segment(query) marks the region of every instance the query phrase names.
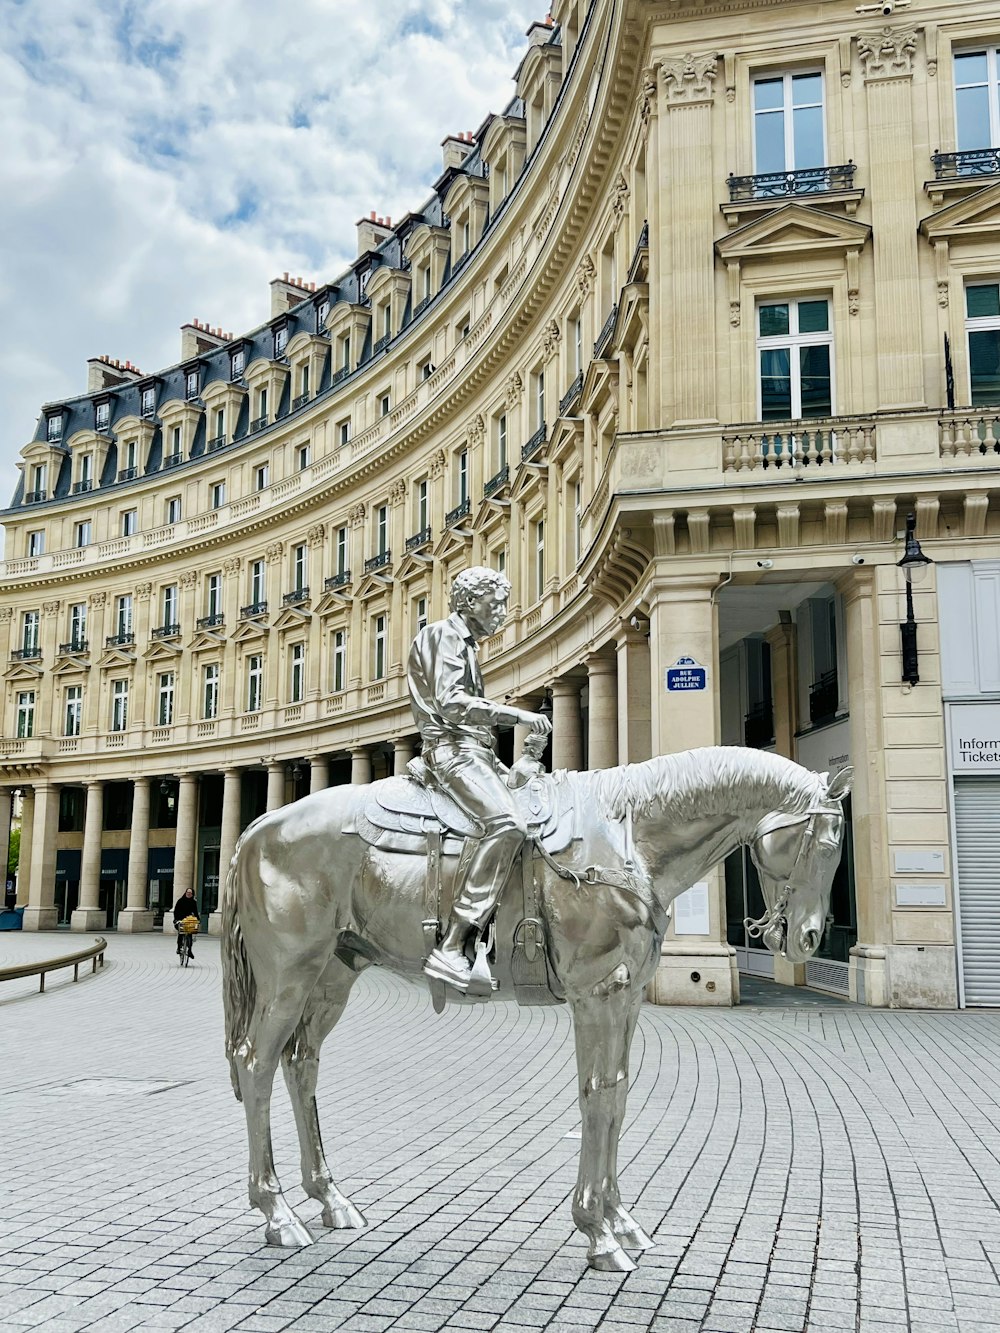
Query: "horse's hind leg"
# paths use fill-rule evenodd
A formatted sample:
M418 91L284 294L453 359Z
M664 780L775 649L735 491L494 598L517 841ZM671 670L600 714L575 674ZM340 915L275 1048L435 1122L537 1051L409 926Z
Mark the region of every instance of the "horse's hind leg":
M318 1075L320 1050L324 1040L342 1015L357 973L334 957L310 994L298 1028L286 1046L282 1058L283 1071L294 1113L300 1146L303 1186L307 1195L322 1203L322 1225L331 1228L359 1228L365 1225L365 1218L338 1189L324 1155L315 1094Z
M623 1037L624 1046L621 1067L626 1077L617 1084L609 1136L608 1161L604 1193L604 1215L616 1239L625 1249L644 1250L653 1248L653 1241L621 1205L617 1174L617 1161L620 1136L625 1115L628 1090L629 1055L642 998L641 988L631 995Z
M582 1121L582 1136L577 1187L573 1199L574 1223L590 1240L587 1258L589 1265L602 1271L632 1271L635 1265L622 1248L605 1213L605 1192L610 1164L610 1148L619 1087L628 1080L624 1062L624 1038L632 993L631 981L627 966L620 964L587 995L572 1001L579 1084L579 1099Z

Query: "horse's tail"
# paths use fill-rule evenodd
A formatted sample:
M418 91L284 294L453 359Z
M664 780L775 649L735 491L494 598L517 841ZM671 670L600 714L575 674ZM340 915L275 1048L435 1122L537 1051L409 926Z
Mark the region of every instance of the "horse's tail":
M222 901L222 956L226 1054L229 1061L232 1085L237 1099L242 1101L237 1062L244 1047L256 998L256 983L247 953L240 923L238 903L243 836L238 843L228 870Z

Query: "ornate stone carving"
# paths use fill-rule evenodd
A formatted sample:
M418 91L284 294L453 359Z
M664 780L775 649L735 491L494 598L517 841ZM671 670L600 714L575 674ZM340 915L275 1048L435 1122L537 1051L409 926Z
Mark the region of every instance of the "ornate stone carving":
M134 590L134 594L137 600L143 602L148 600L152 591L152 583L148 582L141 582L136 584Z
M446 458L443 450L438 450L432 457L430 465L430 475L432 479L438 478L444 473L446 465Z
M550 358L556 351L561 337L561 332L558 324L555 319L550 319L545 326L543 334L543 352L546 359Z
M353 527L357 527L364 523L367 511L365 503L362 501L354 505L348 512L348 522Z
M271 542L265 549L265 558L268 564L274 564L278 562L282 559L284 552L284 548L282 542Z
M876 32L859 34L856 40L866 79L870 80L894 77L909 77L912 72L912 65L917 46L917 29L912 26L894 28L887 26Z
M596 273L596 267L589 255L585 255L577 269L577 283L582 298L586 298L590 292Z
M242 561L240 556L233 556L225 560L223 564L223 570L226 575L231 577L239 573L242 566Z
M484 419L481 413L477 413L472 419L468 428L468 441L470 446L474 448L481 444L485 436L486 424Z
M620 221L626 209L630 193L630 188L628 182L623 174L619 173L612 191L612 209L616 222Z
M507 379L506 392L506 401L508 408L513 409L520 400L523 390L523 382L519 373L516 371Z
M59 612L62 603L58 601L47 601L42 604L42 609L44 617L49 618L56 616Z
M102 608L106 603L107 595L104 591L91 593L88 599L88 603L91 608Z
M0 606L0 623L5 622L10 622L13 618L13 607L9 606Z
M196 586L198 578L197 572L193 570L188 570L181 574L179 580L180 587L183 589L191 589Z
M718 55L714 53L693 54L689 52L683 56L665 60L660 67L660 76L668 104L691 104L712 100L713 88L718 69Z
M321 545L325 538L325 525L322 523L318 523L307 529L307 541L312 548Z
M404 502L406 497L406 483L401 479L397 479L391 486L389 490L388 497L389 504L394 507L398 506Z
M646 68L643 72L638 102L640 119L644 127L648 127L648 123L656 108L656 96L659 65L654 65Z

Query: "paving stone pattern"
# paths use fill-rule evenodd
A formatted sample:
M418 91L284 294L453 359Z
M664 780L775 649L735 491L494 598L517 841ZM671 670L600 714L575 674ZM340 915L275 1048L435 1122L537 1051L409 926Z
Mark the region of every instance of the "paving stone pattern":
M365 974L326 1049L320 1087L326 1145L341 1184L370 1219L364 1232L324 1232L298 1184L294 1131L283 1087L274 1098L277 1159L290 1198L313 1228L317 1244L300 1252L269 1249L245 1198L245 1127L223 1060L218 946L200 938L193 968L177 968L170 937L111 937L106 972L82 979L0 985L0 1329L55 1331L157 1329L381 1333L385 1330L659 1330L663 1333L995 1333L1000 1326L1000 1013L882 1013L846 1006L725 1011L644 1009L639 1025L622 1157L623 1195L658 1244L629 1276L590 1273L568 1209L579 1145L570 1019L566 1008L519 1010L505 1002L435 1016L424 989L376 972ZM66 950L66 935L0 935L0 964Z

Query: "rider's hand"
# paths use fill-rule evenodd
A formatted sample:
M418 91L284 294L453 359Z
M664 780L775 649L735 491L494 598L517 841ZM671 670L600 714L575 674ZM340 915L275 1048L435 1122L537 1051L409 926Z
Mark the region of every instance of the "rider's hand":
M517 724L528 728L529 734L547 736L552 730L551 720L542 714L524 710L517 710Z

